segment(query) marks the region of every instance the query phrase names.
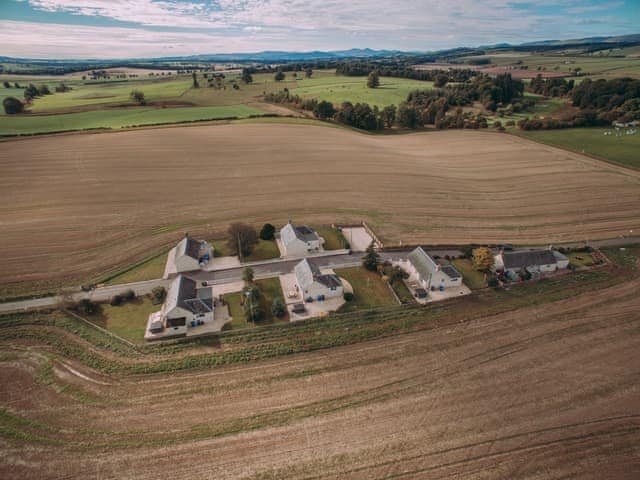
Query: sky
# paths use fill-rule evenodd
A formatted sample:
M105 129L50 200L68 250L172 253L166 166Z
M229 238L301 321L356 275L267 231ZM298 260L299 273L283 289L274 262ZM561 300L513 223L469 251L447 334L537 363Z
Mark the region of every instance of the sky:
M79 58L136 58L221 53L257 52L267 50L302 51L362 48L428 51L464 46L480 46L506 42L515 44L539 40L576 38L640 33L640 0L392 0L385 2L377 0L0 0L0 56L70 59Z

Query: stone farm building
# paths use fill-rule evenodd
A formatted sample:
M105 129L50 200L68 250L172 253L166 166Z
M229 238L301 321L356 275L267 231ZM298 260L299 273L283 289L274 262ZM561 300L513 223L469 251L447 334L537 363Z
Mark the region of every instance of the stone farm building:
M496 271L503 271L507 274L513 275L520 273L524 268L533 275L553 272L559 269L564 269L568 267L569 262L568 258L559 252L548 249L541 250L501 251L495 258L495 267Z
M185 335L189 328L213 322L214 318L214 301L212 288L202 288L198 289L195 281L179 273L169 287L165 301L160 311L152 313L149 322L149 332L156 335L169 336Z
M289 221L280 231L280 239L283 250L283 256L292 257L303 257L308 254L314 252L322 251L324 241L314 230L307 226L295 226Z
M407 257L405 269L411 278L415 278L420 285L426 290L433 289L443 289L453 287L458 287L462 285L462 276L453 265L440 265L425 252L421 247L416 247Z
M338 276L334 274L323 274L315 263L305 258L297 264L294 269L297 285L301 293L304 300L312 299L313 300L320 300L343 296L344 291L342 282Z
M208 242L197 240L186 235L168 254L167 260L163 277L166 279L180 273L199 270L208 263L213 256L213 248Z

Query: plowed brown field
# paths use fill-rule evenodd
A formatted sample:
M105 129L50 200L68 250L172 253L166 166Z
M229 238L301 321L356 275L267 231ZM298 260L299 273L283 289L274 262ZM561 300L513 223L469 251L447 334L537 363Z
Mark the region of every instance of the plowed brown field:
M49 387L39 368L47 348L33 340L4 343L0 371L2 423L7 429L0 437L0 478L190 479L200 478L293 479L459 478L466 479L636 479L640 473L640 391L637 384L640 361L640 280L636 279L599 291L534 307L364 343L237 366L182 373L142 376L104 375L62 359L49 374ZM10 438L6 431L24 432Z
M102 134L57 136L0 143L0 289L13 282L38 282L65 283L82 280L142 258L177 240L187 230L194 235L222 232L231 221L282 223L291 218L300 222L313 223L367 219L389 243L445 243L488 242L540 243L613 237L640 229L640 173L601 163L576 154L510 136L486 132L456 131L393 136L368 136L341 129L298 125L239 125L181 127Z

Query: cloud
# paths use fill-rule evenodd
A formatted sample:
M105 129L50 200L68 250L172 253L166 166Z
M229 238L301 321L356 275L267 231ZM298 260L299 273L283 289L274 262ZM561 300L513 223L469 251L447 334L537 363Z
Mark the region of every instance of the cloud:
M70 57L161 56L168 53L175 55L181 54L256 51L271 49L297 50L332 49L359 47L424 50L505 42L517 43L535 40L580 37L590 34L602 34L607 25L576 21L583 17L565 12L569 8L588 8L594 6L594 0L567 0L563 2L546 0L398 0L380 8L371 0L38 0L16 0L28 3L34 10L52 13L59 23L49 24L0 22L3 51L6 55ZM111 20L114 26L92 27L75 25L83 17L89 19L98 17ZM73 26L63 25L70 14L74 16ZM618 33L632 33L632 26L623 26L626 30Z

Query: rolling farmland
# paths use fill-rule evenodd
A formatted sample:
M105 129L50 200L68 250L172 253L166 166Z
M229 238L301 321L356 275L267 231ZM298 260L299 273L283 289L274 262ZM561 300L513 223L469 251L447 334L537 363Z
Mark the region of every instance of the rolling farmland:
M239 125L179 127L104 134L71 135L0 142L2 242L0 284L5 295L94 280L170 245L187 232L214 238L233 221L282 223L291 218L313 224L366 219L389 244L490 242L539 243L606 238L639 231L640 174L520 138L487 132L457 131L391 136L371 136L340 129L304 125L246 124Z

